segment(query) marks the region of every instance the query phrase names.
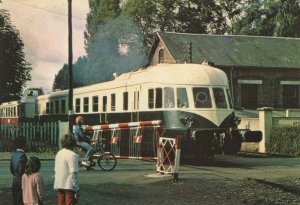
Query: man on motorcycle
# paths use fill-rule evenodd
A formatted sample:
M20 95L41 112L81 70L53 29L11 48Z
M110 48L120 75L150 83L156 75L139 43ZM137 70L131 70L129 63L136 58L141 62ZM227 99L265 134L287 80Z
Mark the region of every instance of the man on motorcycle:
M82 148L86 151L86 155L85 155L84 159L81 164L85 166L90 167L92 164L92 156L97 150L90 145L91 141L84 129L83 130L82 126L84 123L84 119L82 116L78 116L75 120L76 124L75 127L74 136L76 140L77 146L78 146Z

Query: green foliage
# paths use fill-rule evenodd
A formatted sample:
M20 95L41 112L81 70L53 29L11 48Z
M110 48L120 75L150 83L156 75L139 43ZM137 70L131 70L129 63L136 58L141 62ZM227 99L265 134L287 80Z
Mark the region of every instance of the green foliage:
M24 45L20 37L19 33L16 29L11 23L9 14L4 10L0 10L0 72L0 103L5 101L9 101L14 100L19 98L25 85L27 81L31 79L30 72L32 69L25 59L25 55L23 49Z
M247 0L241 16L233 25L233 33L236 34L254 35L261 36L271 36L294 37L299 37L300 33L300 4L299 0L288 0L290 1L282 0Z
M284 127L274 127L271 132L271 139L269 151L272 153L287 155L299 155L300 153L300 127L290 126L286 126Z

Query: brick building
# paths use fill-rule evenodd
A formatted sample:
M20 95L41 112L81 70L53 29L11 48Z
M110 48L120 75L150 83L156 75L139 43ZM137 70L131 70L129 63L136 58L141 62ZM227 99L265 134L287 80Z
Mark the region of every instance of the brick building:
M255 109L258 107L290 108L300 108L300 39L291 38L266 37L234 35L209 35L180 33L158 32L152 47L149 59L149 64L168 63L201 63L205 61L211 62L214 66L219 68L226 72L230 85L235 106L250 109Z

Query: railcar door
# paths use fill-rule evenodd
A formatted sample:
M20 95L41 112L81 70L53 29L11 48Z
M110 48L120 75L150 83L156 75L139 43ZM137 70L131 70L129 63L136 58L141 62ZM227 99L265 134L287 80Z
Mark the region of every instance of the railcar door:
M131 122L138 122L139 120L139 108L140 94L139 90L135 90L137 91L134 91L133 109L131 113Z

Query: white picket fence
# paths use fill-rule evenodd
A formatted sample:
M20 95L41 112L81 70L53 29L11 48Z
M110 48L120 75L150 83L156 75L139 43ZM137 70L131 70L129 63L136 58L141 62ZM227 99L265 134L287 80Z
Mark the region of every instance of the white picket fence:
M7 124L0 124L0 133L1 139L12 141L18 136L22 136L21 135L26 137L28 143L35 142L41 143L44 144L46 143L50 146L56 146L58 147L60 143L59 140L61 135L67 133L68 133L68 122L62 122L59 121L55 122L49 122L41 124L33 122L26 122L19 125Z

